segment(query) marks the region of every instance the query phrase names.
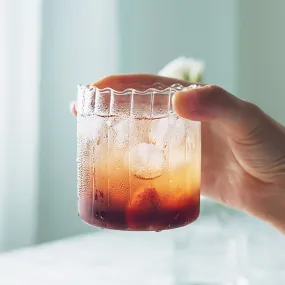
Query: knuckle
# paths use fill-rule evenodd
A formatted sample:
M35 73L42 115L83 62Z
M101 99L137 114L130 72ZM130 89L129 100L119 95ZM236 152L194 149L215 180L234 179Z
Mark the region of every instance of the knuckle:
M210 95L211 93L211 96L215 96L217 98L215 99L222 98L220 99L224 98L227 94L228 96L228 91L227 93L224 89L217 85L208 85L208 90Z
M212 92L217 94L225 92L224 89L217 85L213 84L209 85L207 85L211 93Z
M251 117L255 117L260 115L262 111L261 110L257 105L251 102L247 101L243 101L243 106L245 113L246 114Z
M228 100L231 100L232 95L226 91L221 87L217 85L208 85L208 92L207 97L211 100L215 101L218 104L225 105L229 105L226 103L230 101Z

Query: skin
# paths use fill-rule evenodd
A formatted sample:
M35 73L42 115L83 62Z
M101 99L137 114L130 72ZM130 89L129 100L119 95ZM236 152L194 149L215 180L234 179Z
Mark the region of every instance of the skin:
M173 104L177 114L186 119L202 122L202 176L201 187L203 195L207 196L217 201L255 216L272 225L285 234L285 127L275 121L261 110L258 106L238 98L218 86L212 85L205 85L200 88L176 93L173 99ZM151 86L158 82L167 86L177 83L187 86L189 82L148 74L137 74L133 75L117 75L109 76L92 84L100 88L110 87L120 90L131 87L141 89ZM75 101L69 106L72 114L77 115Z

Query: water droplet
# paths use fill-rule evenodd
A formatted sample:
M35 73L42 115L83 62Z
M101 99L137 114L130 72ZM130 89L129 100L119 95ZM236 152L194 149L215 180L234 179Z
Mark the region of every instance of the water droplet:
M100 217L103 221L105 218L106 214L107 213L103 211L101 212L100 213Z
M179 213L177 213L176 217L173 219L177 219L179 217Z

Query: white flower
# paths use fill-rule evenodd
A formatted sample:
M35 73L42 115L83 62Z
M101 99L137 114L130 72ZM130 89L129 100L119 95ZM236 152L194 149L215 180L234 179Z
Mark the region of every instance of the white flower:
M204 72L204 62L193 59L193 58L180 57L176 59L167 64L158 74L162 76L169 77L181 80L185 80L191 82L200 82L200 84L203 80Z

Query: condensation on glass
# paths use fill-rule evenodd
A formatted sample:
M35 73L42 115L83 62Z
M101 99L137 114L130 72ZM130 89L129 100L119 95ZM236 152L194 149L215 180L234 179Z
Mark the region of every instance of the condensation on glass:
M176 91L188 88L199 88L195 85L186 86L174 85L170 87L160 86L142 91L131 89L119 92L109 88L101 90L93 86L83 86L78 86L77 147L78 210L80 218L88 224L108 229L158 231L180 227L184 226L196 220L199 215L200 201L201 157L201 136L200 123L186 120L177 116L172 107L172 97Z

